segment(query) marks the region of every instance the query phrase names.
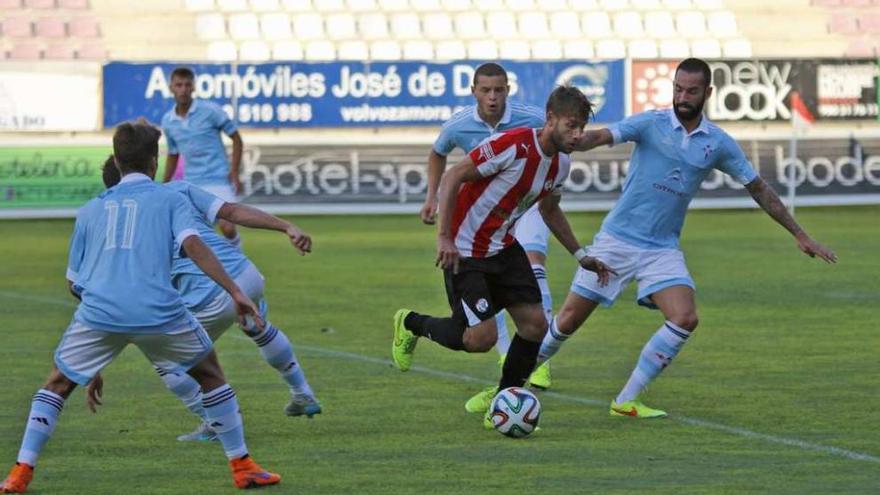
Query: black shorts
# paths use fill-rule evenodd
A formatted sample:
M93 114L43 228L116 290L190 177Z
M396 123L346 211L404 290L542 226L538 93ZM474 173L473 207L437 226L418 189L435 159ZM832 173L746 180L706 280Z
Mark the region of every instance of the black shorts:
M459 273L453 275L452 269L444 269L445 284L453 319L467 327L475 326L481 322L492 318L501 310L516 304L541 304L542 298L537 281L525 252L519 243L515 243L493 256L485 258L460 258Z

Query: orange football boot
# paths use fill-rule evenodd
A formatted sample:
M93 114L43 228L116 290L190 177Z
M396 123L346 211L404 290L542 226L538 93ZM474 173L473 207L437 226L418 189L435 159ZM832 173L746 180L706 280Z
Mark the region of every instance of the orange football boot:
M231 460L230 465L232 471L235 487L244 489L276 484L281 481L281 477L277 474L266 471L256 463L248 456L243 458Z
M16 463L5 480L0 488L0 493L25 493L29 484L33 477L33 467L25 463Z

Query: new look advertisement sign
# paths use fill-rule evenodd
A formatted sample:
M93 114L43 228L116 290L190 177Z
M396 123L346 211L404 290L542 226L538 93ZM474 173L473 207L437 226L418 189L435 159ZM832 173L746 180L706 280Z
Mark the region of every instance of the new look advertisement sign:
M391 62L273 63L249 65L199 64L190 66L196 74L195 97L215 101L243 127L358 127L438 125L458 110L473 103L471 88L474 71L482 63L476 60L447 63L411 62ZM543 108L550 92L558 85L571 84L580 88L596 106L595 123L611 123L624 118L625 103L624 60L600 62L565 61L551 62L524 62L500 61L509 74L510 100L528 103ZM103 67L104 127L111 127L123 121L143 116L156 123L175 104L169 89L170 73L178 64L159 63L153 64L111 63Z

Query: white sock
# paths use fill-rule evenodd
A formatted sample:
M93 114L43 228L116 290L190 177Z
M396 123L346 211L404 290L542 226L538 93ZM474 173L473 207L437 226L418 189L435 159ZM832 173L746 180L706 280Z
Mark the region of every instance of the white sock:
M538 357L537 363L541 364L547 361L556 354L564 343L570 336L563 333L558 330L556 318L551 318L549 328L542 342Z
M63 397L45 389L41 389L33 396L31 408L17 459L18 463L25 463L34 467L43 448L53 433L65 401Z
M691 333L666 320L663 325L656 331L643 348L636 366L627 382L615 400L618 404L635 399L671 362L687 341Z
M497 338L495 347L501 357L506 355L510 345L510 338L506 324L505 312L502 311L496 314L495 318L497 331Z
M249 454L245 443L242 419L235 392L227 383L209 392L203 392L203 403L210 426L217 434L228 459L237 459Z
M297 359L290 341L284 333L267 321L264 331L251 337L259 348L261 354L267 363L277 370L288 385L294 395L305 395L313 398L314 394Z
M194 414L200 417L203 421L207 419L206 413L202 404L202 396L201 389L197 381L186 373L170 373L156 367L155 369L162 379L168 389Z
M548 325L553 318L552 313L552 297L547 280L545 267L540 264L532 264L531 267L536 278L542 297L542 304Z

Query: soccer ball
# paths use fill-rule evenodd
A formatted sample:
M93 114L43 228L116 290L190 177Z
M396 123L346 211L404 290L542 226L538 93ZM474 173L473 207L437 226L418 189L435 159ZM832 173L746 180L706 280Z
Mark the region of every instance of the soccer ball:
M504 435L515 438L525 437L533 432L537 426L541 410L541 406L536 396L526 389L518 387L510 387L499 392L493 400L490 407L492 424L496 430Z

